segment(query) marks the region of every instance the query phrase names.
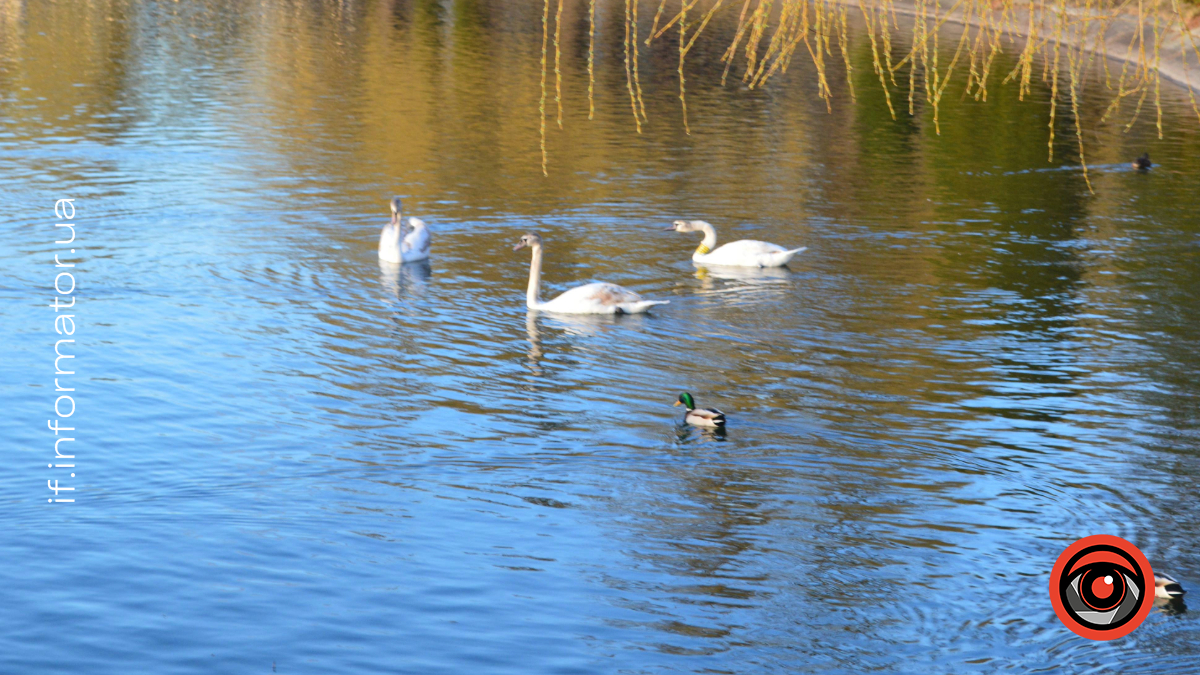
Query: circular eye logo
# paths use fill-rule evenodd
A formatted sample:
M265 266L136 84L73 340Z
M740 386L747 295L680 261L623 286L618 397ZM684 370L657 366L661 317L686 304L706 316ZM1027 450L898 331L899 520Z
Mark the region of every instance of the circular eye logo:
M1110 640L1124 636L1139 626L1149 613L1153 604L1154 576L1148 561L1139 549L1124 539L1109 535L1094 535L1076 541L1059 556L1052 570L1049 589L1052 603L1056 613L1065 626L1078 635L1093 640Z

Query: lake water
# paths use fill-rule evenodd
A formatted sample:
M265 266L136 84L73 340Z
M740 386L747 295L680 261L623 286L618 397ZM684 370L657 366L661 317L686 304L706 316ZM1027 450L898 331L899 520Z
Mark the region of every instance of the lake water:
M829 114L802 59L765 91L718 83L729 27L716 23L688 62L690 137L682 130L671 40L641 57L648 121L637 135L624 82L621 3L599 3L594 121L587 121L586 4L569 3L564 18L564 130L556 128L551 73L546 178L538 146L540 2L0 2L0 323L0 434L9 453L1 479L2 673L312 673L1185 672L1200 657L1200 620L1183 607L1157 609L1131 636L1104 644L1075 637L1056 619L1046 593L1050 566L1070 541L1095 532L1122 535L1196 593L1200 436L1200 222L1195 215L1200 133L1186 93L1164 85L1163 140L1156 137L1150 104L1131 131L1095 121L1110 98L1092 79L1084 99L1093 196L1079 171L1070 117L1059 115L1054 162L1047 163L1048 88L1036 83L1027 102L996 81L986 105L947 90L938 137L927 106L891 122L861 32L852 44L856 104L837 76ZM46 504L53 417L55 198L77 199L75 504ZM511 247L529 229L546 239L545 297L581 281L608 280L671 303L646 316L587 319L529 315L523 304L530 254ZM661 231L675 218L709 219L725 242L744 237L809 248L785 270L734 273L692 265L696 237ZM430 264L381 268L375 248L393 193L434 232ZM680 426L679 391L730 414L723 438ZM1145 150L1158 166L1146 174L1128 167Z

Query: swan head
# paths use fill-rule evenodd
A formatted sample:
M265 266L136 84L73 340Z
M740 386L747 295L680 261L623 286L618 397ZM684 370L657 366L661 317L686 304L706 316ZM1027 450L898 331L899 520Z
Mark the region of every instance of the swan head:
M390 206L392 217L392 222L395 223L399 221L402 213L402 204L400 196L394 196L390 202Z
M540 247L542 244L542 239L538 234L530 232L523 235L512 250L517 251L528 246L532 248Z
M665 228L665 231L688 232L702 231L705 224L708 224L703 221L695 220L690 221L684 220L677 220L673 222L672 226Z

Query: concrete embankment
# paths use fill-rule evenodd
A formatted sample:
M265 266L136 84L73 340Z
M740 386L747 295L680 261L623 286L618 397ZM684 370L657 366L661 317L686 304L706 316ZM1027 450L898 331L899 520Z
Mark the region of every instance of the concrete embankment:
M1136 15L1120 14L1103 22L1101 12L1068 7L1066 20L1076 24L1090 18L1086 32L1072 27L1058 38L1065 44L1077 47L1083 42L1089 50L1115 60L1154 65L1156 58L1154 46L1155 40L1154 17L1148 14L1140 24ZM1185 30L1177 16L1164 15L1160 18L1157 63L1162 78L1200 92L1200 60L1196 51L1200 46L1200 26ZM1040 39L1054 35L1061 20L1058 8L1050 6L1035 10L1030 4L1013 8L1013 19L1004 23L1014 37L1027 38L1033 33ZM942 0L938 16L961 25L980 26L986 21L978 15L969 16L961 9L950 10L955 3ZM912 0L894 0L893 5L897 13L913 17L920 15L920 6ZM934 0L926 4L926 17L932 17ZM862 0L838 0L858 7ZM1145 48L1139 48L1137 39L1140 31ZM1032 10L1034 18L1032 29L1029 19Z

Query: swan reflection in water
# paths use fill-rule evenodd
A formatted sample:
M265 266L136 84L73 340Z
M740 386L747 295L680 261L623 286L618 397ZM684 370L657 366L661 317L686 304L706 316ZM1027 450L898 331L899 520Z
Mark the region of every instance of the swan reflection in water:
M529 346L527 354L531 373L537 377L543 374L541 363L545 355L543 331L557 331L561 336L569 338L589 338L599 336L623 321L637 321L642 315L586 314L566 314L548 313L531 310L526 313L525 327ZM584 352L588 351L587 342L572 343L566 349L573 352L577 351ZM539 327L539 322L545 323Z
M404 295L419 295L423 294L426 284L432 273L429 259L408 263L395 263L379 260L381 284L388 294L398 300Z
M542 377L544 372L541 366L541 360L544 354L541 341L541 336L537 324L537 312L531 311L526 312L526 331L529 344L529 348L527 354L530 373L536 377Z
M787 266L775 267L753 267L695 264L696 270L696 277L702 280L716 279L747 282L754 285L778 283L791 277L791 271Z
M789 292L789 282L793 272L786 267L753 267L705 265L696 264L695 277L701 281L701 294L721 294L731 296L735 299L758 300L783 297Z

